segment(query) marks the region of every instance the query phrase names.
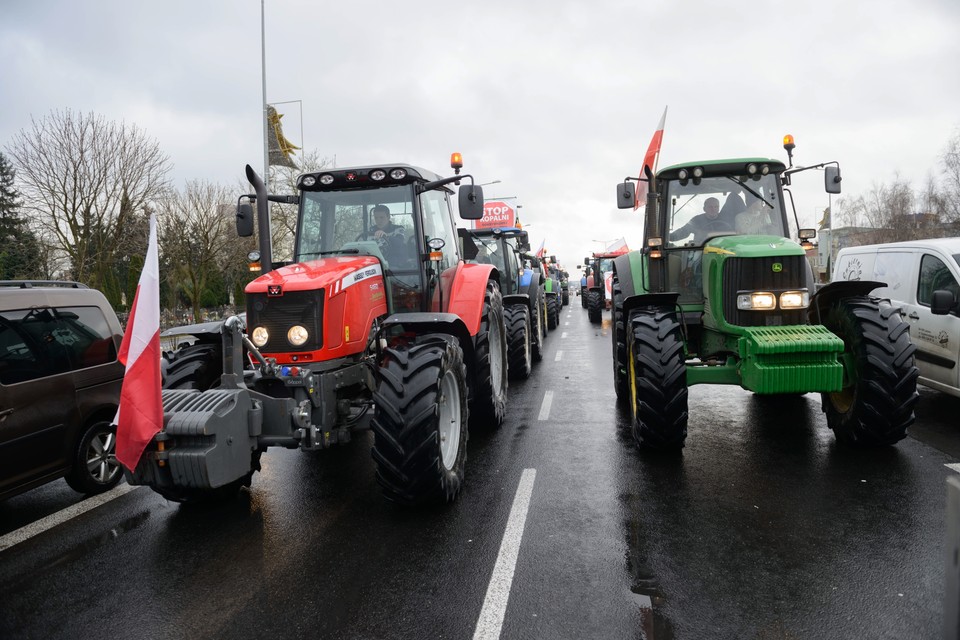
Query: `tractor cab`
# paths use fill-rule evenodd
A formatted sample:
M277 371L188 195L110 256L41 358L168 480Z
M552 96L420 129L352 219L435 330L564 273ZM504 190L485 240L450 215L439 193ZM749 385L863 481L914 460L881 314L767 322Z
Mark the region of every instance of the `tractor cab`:
M440 276L456 268L460 258L451 202L452 189L444 185L442 177L417 167L402 165L336 169L301 175L297 183L301 193L294 256L294 263L308 263L316 260L364 255L376 257L382 267L387 290L389 312L430 311L443 298L449 299L450 279Z
M524 272L524 252L529 250L528 232L515 227L505 227L490 229L457 229L463 243L465 261L473 263L490 263L497 269L501 291L507 294L517 291Z

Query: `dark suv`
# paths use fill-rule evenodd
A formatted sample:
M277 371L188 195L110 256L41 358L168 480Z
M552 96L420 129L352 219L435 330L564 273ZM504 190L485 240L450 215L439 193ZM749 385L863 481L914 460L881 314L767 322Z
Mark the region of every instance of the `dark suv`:
M115 313L103 294L76 282L0 281L0 501L63 476L72 488L86 494L100 493L114 487L123 476L115 457L115 429L111 425L118 407L124 368L116 357L123 332Z

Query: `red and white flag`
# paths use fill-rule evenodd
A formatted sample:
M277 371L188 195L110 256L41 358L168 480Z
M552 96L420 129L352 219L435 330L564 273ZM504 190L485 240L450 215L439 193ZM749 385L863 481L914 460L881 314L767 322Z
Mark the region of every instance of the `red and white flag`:
M126 367L122 388L119 408L114 422L117 426L116 456L118 461L131 471L135 469L144 449L163 424L163 408L161 399L159 277L156 217L153 213L150 218L148 250L118 357Z
M536 253L535 255L539 258L543 258L545 254L545 238L541 243L540 247Z
M635 196L634 210L638 209L645 201L649 188L648 183L644 180L645 172L644 167L649 167L652 173L655 173L663 137L667 109L666 106L657 128L653 135L644 158L644 163L639 176L640 180L637 185Z

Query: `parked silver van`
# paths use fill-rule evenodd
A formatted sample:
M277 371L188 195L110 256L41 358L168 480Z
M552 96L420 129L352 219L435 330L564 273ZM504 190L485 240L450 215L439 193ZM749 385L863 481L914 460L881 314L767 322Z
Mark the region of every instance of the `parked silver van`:
M911 338L917 349L915 358L920 374L919 382L929 387L960 397L960 253L960 238L941 238L844 248L837 255L832 280L872 280L882 282L887 286L874 290L873 295L890 299L893 304L902 308L901 315L909 323Z

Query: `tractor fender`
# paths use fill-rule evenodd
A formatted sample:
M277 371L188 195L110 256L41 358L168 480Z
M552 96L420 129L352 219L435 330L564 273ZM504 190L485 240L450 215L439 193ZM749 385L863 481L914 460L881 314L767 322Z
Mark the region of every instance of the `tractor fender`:
M463 322L470 336L474 336L479 332L487 284L491 280L498 283L499 279L498 271L491 264L461 264L450 290L450 300L447 311L459 317Z
M474 362L474 342L472 337L476 332L470 332L462 317L454 313L432 312L409 312L393 314L384 320L381 327L381 335L394 327L402 331L420 335L428 333L437 333L449 335L458 341L462 349L467 362Z
M631 310L639 307L652 306L668 310L673 310L677 308L677 302L680 294L676 292L668 292L666 293L652 293L636 294L629 296L624 296L622 313L624 318L628 318Z
M518 287L520 291L524 291L529 288L531 284L535 282L534 275L532 269L524 269L520 275L519 280ZM539 284L539 278L536 279L536 284Z
M505 295L502 298L504 307L512 305L519 305L530 306L531 296L525 293Z
M614 259L614 263L613 270L618 281L623 298L625 299L638 293L637 284L634 280L633 271L631 267L630 254L624 254Z
M812 324L822 324L821 317L833 302L840 299L867 295L878 287L887 287L886 283L877 281L861 280L852 281L835 281L824 286L817 291L812 298L808 310L808 318Z

